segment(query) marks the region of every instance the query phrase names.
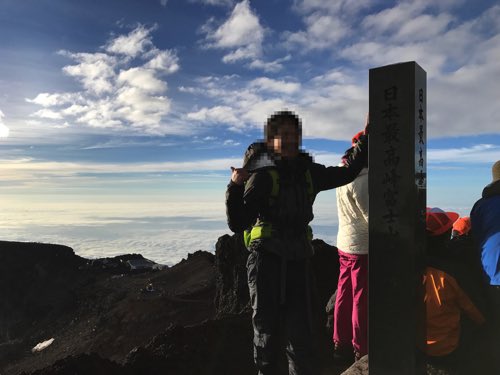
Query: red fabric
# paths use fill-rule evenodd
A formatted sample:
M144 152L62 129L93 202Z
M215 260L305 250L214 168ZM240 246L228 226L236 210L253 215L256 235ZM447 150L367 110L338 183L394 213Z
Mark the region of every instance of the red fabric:
M354 350L362 356L368 353L368 340L367 336L368 328L368 264L368 255L364 254L358 255L345 253L339 250L340 272L337 289L337 294L334 313L334 327L333 340L343 346L352 344Z
M444 233L448 230L452 228L453 224L459 217L458 213L452 212L446 212L438 208L427 208L426 217L426 229L432 236L436 236L440 235Z
M364 131L361 131L359 132L352 138L351 143L352 141L352 146L355 146L361 136L364 135Z
M462 217L455 221L453 225L453 230L457 232L460 236L468 234L471 228L471 224L470 219L469 217Z

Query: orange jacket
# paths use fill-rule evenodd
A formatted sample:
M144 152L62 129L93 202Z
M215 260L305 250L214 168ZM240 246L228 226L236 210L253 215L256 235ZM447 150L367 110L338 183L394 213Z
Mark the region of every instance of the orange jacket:
M485 320L483 316L463 290L459 286L453 277L441 270L431 267L427 267L424 277L425 292L427 335L426 353L431 356L441 356L449 354L457 348L459 344L460 332L460 318L462 309L475 323L482 324Z

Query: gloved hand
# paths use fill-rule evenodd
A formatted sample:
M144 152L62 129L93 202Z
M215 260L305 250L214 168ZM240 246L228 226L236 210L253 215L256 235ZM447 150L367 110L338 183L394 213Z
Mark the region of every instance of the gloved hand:
M342 158L342 163L348 167L352 164L354 160L359 160L364 166L368 166L368 135L363 134L363 132L359 132L356 136L357 138L356 142L353 142L353 146L346 150Z
M246 169L242 168L235 168L231 166L232 175L231 176L231 181L237 185L243 185L245 181L247 181L250 175L248 171Z

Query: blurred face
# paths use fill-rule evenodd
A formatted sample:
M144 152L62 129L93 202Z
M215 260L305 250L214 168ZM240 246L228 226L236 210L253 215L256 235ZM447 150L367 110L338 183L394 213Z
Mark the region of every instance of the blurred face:
M293 124L285 124L278 129L278 133L273 138L268 141L268 147L273 150L274 153L279 155L285 159L292 159L298 156L299 152L299 148L301 139L297 130Z

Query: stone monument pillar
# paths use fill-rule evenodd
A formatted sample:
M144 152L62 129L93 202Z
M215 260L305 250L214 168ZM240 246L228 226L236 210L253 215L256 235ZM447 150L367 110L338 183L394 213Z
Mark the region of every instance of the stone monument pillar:
M425 345L425 311L422 280L424 268L425 238L426 182L426 73L416 62L408 62L371 69L369 73L369 110L370 116L369 175L369 375L413 375L425 373L420 349Z

